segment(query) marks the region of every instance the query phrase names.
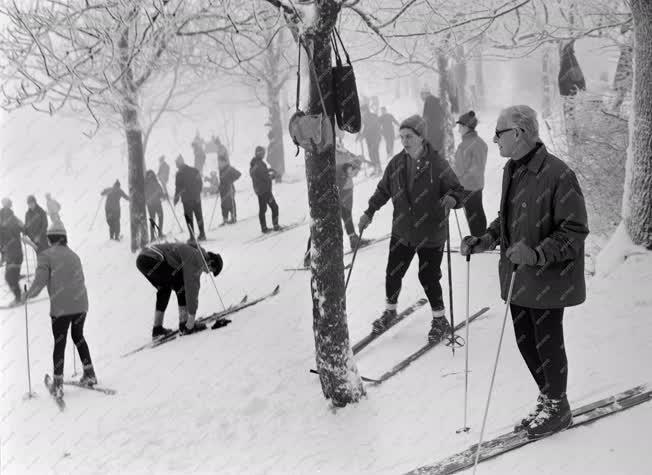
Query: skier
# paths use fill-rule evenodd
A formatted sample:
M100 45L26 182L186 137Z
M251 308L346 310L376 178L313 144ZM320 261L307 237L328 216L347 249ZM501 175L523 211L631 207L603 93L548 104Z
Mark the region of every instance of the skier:
M153 170L147 170L145 177L145 197L147 209L150 220L151 236L153 241L157 235L159 239L165 238L165 234L163 232L163 218L162 199L166 196ZM158 233L153 221L158 217Z
M167 199L168 193L167 186L169 179L170 172L170 168L166 161L165 157L163 154L159 159L159 166L157 176L160 183L162 187L164 194Z
M220 180L216 171L211 171L209 177L205 177L203 181L209 183L209 186L206 188L204 188L204 194L215 195L219 194L219 186Z
M364 138L366 143L370 161L372 162L375 169L372 176L378 176L382 174L382 167L379 154L379 149L381 138L381 127L378 115L371 111L368 106L364 106L362 112L362 122L363 128L356 138L358 141Z
M444 140L445 118L445 112L442 106L439 98L431 94L429 88L424 87L421 92L421 97L424 101L423 118L425 122L425 131L424 136L434 150L438 152L444 158Z
M27 238L36 246L35 251L39 253L50 247L49 246L47 238L48 221L46 212L38 205L34 196L30 194L27 198L28 209L25 216L25 223L24 232Z
M116 180L113 186L105 189L101 193L102 196L106 196L105 209L106 220L108 224L109 228L110 239L118 241L121 239L120 230L120 221L121 215L120 198L130 201L129 197L125 193L121 188L120 180Z
M373 324L373 333L382 333L392 322L397 315L396 308L403 278L415 254L419 255L419 279L429 300L432 312L432 325L427 339L431 342L439 342L449 330L450 326L445 316L445 308L440 284L443 247L447 237L448 214L451 208L461 208L464 195L464 191L453 171L424 137L425 122L419 115L414 115L401 122L399 133L404 150L391 159L373 195L369 200L369 207L360 218L359 227L361 233L371 222L374 214L391 198L394 206L392 231L386 274L386 310Z
M194 231L193 215L196 220L199 230L199 235L196 239L202 242L206 240L203 217L201 199L201 194L203 185L200 172L196 169L185 164L182 155L178 155L175 162L178 170L175 179L175 189L174 204L176 205L180 198L183 205L185 221L192 232L188 242L192 242Z
M258 198L259 208L259 220L262 234L270 232L266 223L266 214L267 206L271 207L273 228L276 232L282 228L278 225L279 209L272 193L272 178L274 171L268 168L263 160L265 156L265 148L261 146L257 146L255 150L255 154L250 163L250 177L251 175L254 190Z
M387 112L386 107L381 107L381 114L379 119L382 136L385 142L386 153L388 161L394 155L395 132L394 125L400 125L393 115Z
M0 252L2 255L2 260L5 264L5 279L15 298L10 306L20 305L21 297L21 290L19 282L21 268L23 260L23 254L21 240L21 233L24 229L24 225L14 214L12 208L12 201L8 198L3 198L0 213Z
M584 241L589 232L584 198L575 174L565 163L548 152L540 139L536 112L528 106L518 105L504 109L498 119L494 141L498 146L501 156L509 158L503 172L501 207L499 214L482 236L468 236L463 239L461 253L465 255L486 251L499 243L501 251L499 266L501 297L506 300L511 279L515 278L510 306L517 344L524 360L539 389L536 408L516 426L515 430L526 430L529 438L538 438L566 428L572 423L572 415L566 394L568 365L563 336L563 315L565 307L581 304L585 299L584 258Z
M59 202L52 198L50 193L45 193L46 201L46 206L48 215L52 224L57 223L63 226L63 224L61 220L60 215L61 206Z
M77 254L68 247L66 230L56 222L46 232L51 247L38 255L35 278L22 300L37 296L46 285L50 300L51 326L54 340L53 361L53 384L51 388L52 394L60 398L63 394L63 375L67 334L69 328L83 366L83 375L79 383L89 386L97 385L97 380L86 339L83 330L88 308L88 301L82 264Z
M136 265L138 269L157 290L154 323L152 331L152 339L167 336L172 330L163 327L164 314L173 290L176 294L179 312L179 333L188 334L206 329L206 324L195 322L195 317L198 306L198 299L201 273L210 271L215 277L221 272L223 264L221 256L215 253L207 252L194 244L176 243L162 243L150 246L144 249L137 258ZM208 266L207 269L204 260Z
M193 150L194 158L194 167L199 171L200 175L203 175L203 169L205 164L206 158L206 153L204 149L205 145L204 140L200 136L199 131L197 131L196 135L191 144Z
M487 144L478 135L475 129L478 121L474 111L470 111L460 116L457 122L462 140L455 153L455 157L452 166L461 184L467 192L464 204L464 209L471 235L480 236L485 233L487 224L482 201L482 195L484 184L484 178L487 156Z
M221 208L223 220L222 225L236 223L237 219L234 182L240 178L241 172L230 165L227 156L222 155L218 157L218 165L220 172L220 178L219 189L221 201Z

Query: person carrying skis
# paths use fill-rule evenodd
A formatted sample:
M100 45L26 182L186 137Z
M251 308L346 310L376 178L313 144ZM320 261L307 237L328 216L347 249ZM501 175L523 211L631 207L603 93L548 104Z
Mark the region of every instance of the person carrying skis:
M441 340L451 328L445 315L445 309L440 282L443 248L447 238L448 217L450 209L462 207L464 191L453 171L445 160L441 158L424 136L425 122L420 116L414 115L401 122L399 133L404 149L391 159L374 193L370 199L368 208L360 218L359 227L361 233L371 222L374 214L391 198L394 208L393 215L392 236L390 241L385 283L386 291L386 310L373 324L373 333L381 333L390 325L397 315L396 309L403 278L415 254L419 256L419 279L429 300L432 312L432 323L427 339L433 343Z
M480 138L475 130L478 121L474 111L470 111L460 116L457 122L462 140L456 151L452 167L462 185L467 192L464 202L464 209L471 235L480 236L485 233L487 224L482 201L482 195L484 184L484 176L486 164L488 147L484 140Z
M219 190L221 201L221 208L223 220L222 225L236 223L237 219L234 182L238 180L241 176L241 172L230 165L228 160L228 156L222 155L218 155L218 164L220 175L219 186Z
M195 238L199 241L206 241L204 226L201 198L201 194L203 186L201 175L198 170L185 164L182 155L178 155L175 162L178 170L175 179L175 186L174 205L176 205L181 198L184 212L184 216L191 233L190 237L188 241L191 242L194 234L194 228L193 215L196 220L200 235Z
M465 236L460 251L464 255L482 252L500 244L499 275L502 299L507 300L511 279L514 279L512 297L509 302L518 348L539 390L536 408L516 426L515 430L526 430L529 438L538 438L566 428L572 423L572 413L566 396L568 368L563 332L563 316L565 307L580 305L586 298L584 271L584 242L589 232L584 198L575 173L560 159L549 153L539 137L539 128L535 110L523 104L504 109L498 118L494 141L498 146L501 156L509 158L503 172L501 204L499 214L482 236Z
M46 201L46 207L48 215L52 224L57 223L63 226L60 216L61 206L59 202L52 198L51 193L45 193Z
M38 204L34 196L30 194L27 198L28 209L25 216L25 221L24 234L31 242L35 247L35 251L39 253L50 247L47 238L48 220L46 212Z
M147 170L145 177L145 196L147 211L149 216L152 240L154 240L157 235L159 240L165 238L163 231L163 216L162 199L166 196L153 170ZM156 226L154 220L158 217L158 223ZM158 233L156 228L158 225Z
M272 182L273 170L269 169L263 160L265 156L265 148L261 146L257 146L255 150L255 154L250 163L250 174L252 181L254 190L258 198L259 208L259 220L262 233L267 233L271 230L267 227L266 220L266 216L267 206L271 207L273 228L276 232L282 228L278 225L279 213L279 209L272 192Z
M63 394L63 376L67 335L69 327L83 367L83 373L80 383L89 386L98 384L88 345L83 330L89 306L82 263L78 255L68 247L66 228L55 222L47 231L47 237L51 247L38 255L34 280L23 298L23 303L26 299L37 296L47 285L50 302L50 311L51 325L54 342L53 357L53 384L51 388L52 394L60 398Z
M20 276L20 271L23 260L23 254L21 240L21 234L24 228L23 224L14 214L12 208L12 201L8 198L3 198L0 213L0 252L2 256L2 260L5 264L5 279L15 298L10 306L20 305L21 297L21 290L19 282Z
M116 180L113 186L105 189L101 193L102 196L106 196L105 209L106 220L109 227L110 240L120 241L120 221L121 215L120 198L130 201L129 197L125 193L121 188L120 180Z
M163 154L159 159L159 166L157 174L158 180L162 187L164 193L164 197L168 197L167 185L169 180L170 172L170 168Z
M387 160L394 156L395 131L394 126L400 125L393 115L388 112L384 105L381 109L381 114L379 118L381 131L382 136L385 142Z
M157 289L152 340L168 335L173 330L163 327L164 316L172 290L176 295L179 312L179 333L188 334L206 329L206 325L195 321L198 304L198 298L200 286L200 279L202 272L211 272L215 277L221 272L223 264L220 254L208 252L194 244L178 243L159 243L147 247L141 251L137 258L136 263L137 268L153 286Z

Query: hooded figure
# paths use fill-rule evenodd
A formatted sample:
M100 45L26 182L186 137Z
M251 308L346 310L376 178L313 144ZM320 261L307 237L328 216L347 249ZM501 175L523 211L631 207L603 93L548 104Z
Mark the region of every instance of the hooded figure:
M120 198L130 201L129 197L125 193L121 188L119 180L116 180L112 187L104 189L101 193L102 196L106 196L105 209L106 218L109 228L110 239L118 241L120 240L120 219L121 215L120 202Z

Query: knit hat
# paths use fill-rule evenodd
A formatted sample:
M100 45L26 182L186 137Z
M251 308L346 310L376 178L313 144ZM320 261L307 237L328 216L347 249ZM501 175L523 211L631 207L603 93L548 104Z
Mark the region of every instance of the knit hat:
M57 235L62 236L66 236L67 238L67 234L65 229L62 223L58 222L53 222L47 231L47 236Z
M417 115L412 115L403 121L400 125L399 129L403 129L406 128L410 129L415 132L418 136L423 137L425 129L425 123L421 116Z
M259 152L265 152L265 148L261 146L256 146L255 151L256 156Z
M475 112L471 110L471 111L461 115L457 121L456 123L463 125L472 129L474 129L477 125L478 121L476 117Z
M213 275L216 276L220 273L223 267L223 261L219 253L213 253L209 251L207 254L207 263L209 267L212 271Z

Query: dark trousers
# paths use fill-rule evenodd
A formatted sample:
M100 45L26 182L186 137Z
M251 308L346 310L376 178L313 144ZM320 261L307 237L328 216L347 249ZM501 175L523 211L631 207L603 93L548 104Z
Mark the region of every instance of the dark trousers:
M162 204L159 200L159 202L147 205L147 208L150 220L156 221L157 219L158 232L155 225L150 221L151 233L152 239L155 239L155 236L158 236L163 233L163 213Z
M482 193L482 189L469 192L465 198L463 206L469 227L471 235L476 236L481 236L486 232L487 226L486 216L483 208Z
M418 276L433 310L444 310L444 305L441 286L439 282L442 276L441 265L443 254L443 248L429 247L415 247L403 244L393 236L390 241L389 255L386 272L386 298L388 303L393 304L397 303L402 284L402 280L415 254L419 256L419 269Z
M203 215L202 211L201 200L193 201L183 201L184 217L187 224L194 235L194 228L193 215L196 220L199 230L200 236L205 235L204 228Z
M234 222L237 220L237 216L235 198L234 194L229 194L221 197L221 209L222 213L223 221L229 221L229 214L230 214L232 222Z
M77 348L80 359L84 367L89 367L92 363L88 346L83 333L83 329L86 317L86 313L73 314L51 317L52 332L54 340L53 359L53 372L54 376L63 376L68 328L70 327L72 340Z
M259 218L261 230L267 230L266 219L266 215L267 207L271 208L272 216L272 220L273 226L278 226L279 209L277 204L271 191L270 192L262 193L257 195L258 199L259 207Z
M20 272L22 264L22 257L19 262L7 262L5 265L5 279L10 289L14 295L16 300L20 300L21 296L21 290L19 282L20 278Z
M140 254L137 259L136 264L138 269L157 290L156 301L156 310L164 313L167 308L172 291L174 290L177 298L178 306L183 307L186 305L184 284L183 279L183 273L181 269L177 272L166 262L147 256Z
M523 358L541 393L551 398L558 399L566 395L568 371L563 332L563 317L564 309L534 309L511 304L510 306L517 344Z
M352 209L344 205L340 205L342 220L344 224L346 232L349 236L355 233L355 228L352 217Z
M395 137L393 136L386 135L385 137L384 135L385 146L387 157L388 159L394 156L394 147Z
M382 172L382 166L381 166L379 150L380 144L380 137L376 138L375 137L371 139L366 139L367 147L370 161L375 165L377 174Z
M120 236L121 227L120 222L120 214L113 213L107 211L106 218L109 228L110 239L119 240Z

